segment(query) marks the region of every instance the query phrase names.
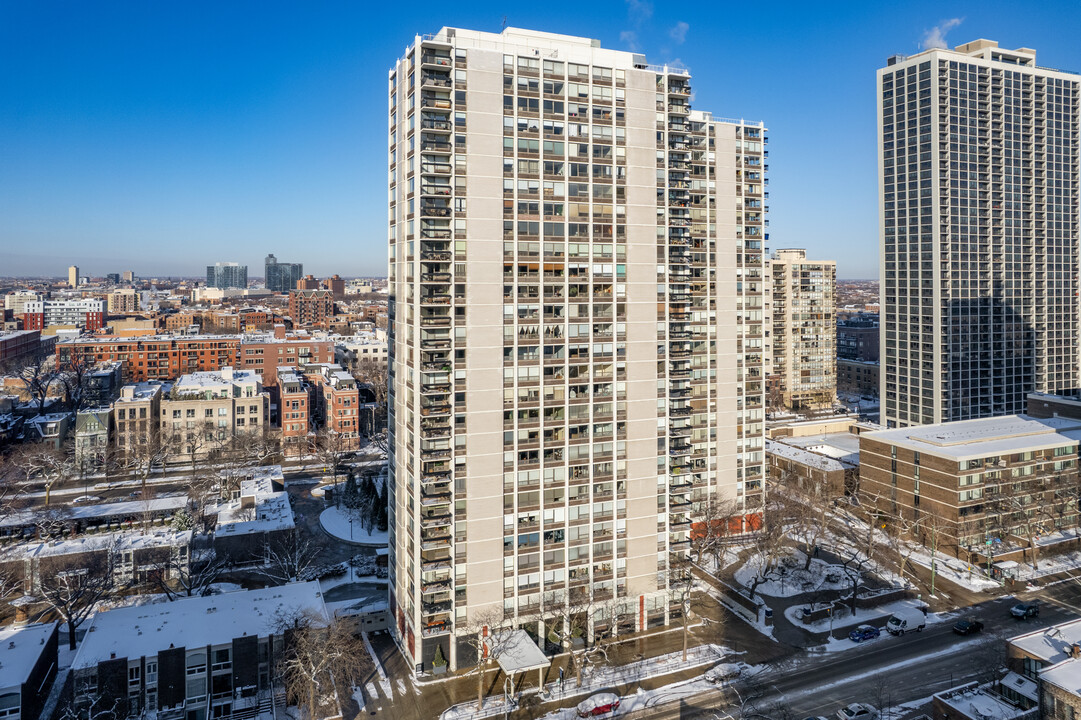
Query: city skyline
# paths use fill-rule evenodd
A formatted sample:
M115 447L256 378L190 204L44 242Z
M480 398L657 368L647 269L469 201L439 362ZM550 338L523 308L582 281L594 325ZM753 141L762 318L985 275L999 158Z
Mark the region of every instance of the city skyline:
M0 54L15 71L0 80L7 102L0 112L6 159L0 177L0 265L5 275L62 275L67 265L78 264L89 276L129 268L141 276L199 276L207 263L225 257L255 268L268 251L301 263L314 275L381 275L385 264L385 190L380 188L386 160L382 107L366 101L385 89L388 57L397 57L416 32L435 32L445 24L499 31L504 9L479 5L457 13L421 8L419 20L342 4L318 10L261 5L257 14L240 7L192 12L157 8L80 11L39 5L7 9ZM874 70L895 53L914 54L926 42L954 45L981 37L1040 49L1041 62L1057 67L1081 67L1081 53L1045 30L1078 21L1081 9L1056 2L1017 13L1016 6L996 2L974 15L969 7L914 4L891 8L838 7L821 10L783 4L765 10L753 33L725 21L721 10L689 14L642 2L607 2L584 7L524 8L506 17L507 25L568 34L590 26L605 49L638 51L659 62L686 65L700 84L695 103L764 122L773 130L771 248L806 247L812 257L837 259L839 279L875 278L878 264L875 191ZM748 86L739 82L742 66L753 62L761 82ZM362 38L360 28L379 25L379 34ZM829 39L844 43L843 63L839 58ZM845 126L843 145L835 143L840 122ZM835 202L842 186L846 204Z

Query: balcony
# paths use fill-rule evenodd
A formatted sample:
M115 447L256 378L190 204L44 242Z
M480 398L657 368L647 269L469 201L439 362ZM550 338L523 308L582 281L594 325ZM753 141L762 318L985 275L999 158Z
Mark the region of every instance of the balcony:
M422 53L421 58L421 62L422 66L426 66L444 68L448 68L452 67L452 61L449 54L435 53Z
M443 514L421 516L420 522L421 528L449 527L453 521L453 516L449 513Z

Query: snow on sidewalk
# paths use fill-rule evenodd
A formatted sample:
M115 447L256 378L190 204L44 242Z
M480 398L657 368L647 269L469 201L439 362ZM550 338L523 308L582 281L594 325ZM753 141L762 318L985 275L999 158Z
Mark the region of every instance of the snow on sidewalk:
M801 619L803 609L808 606L803 604L791 606L784 611L785 617L796 627L815 633L827 632L831 629L851 628L853 626L891 615L898 610L906 608L919 608L922 604L913 600L900 600L869 608L858 608L854 615L847 611L847 605L845 614L833 618L832 627L830 619L823 619L810 624L803 623ZM943 622L953 615L927 613L927 624L934 624Z
M583 672L583 683L579 687L573 677L567 677L560 691L558 681L547 684L541 697L545 701L554 701L585 696L620 685L634 683L646 679L713 664L733 653L726 648L714 645L702 645L689 648L687 662L682 661L682 650L620 666L588 666L586 670L593 668L592 672ZM475 701L461 703L445 710L441 716L442 720L461 720L494 716L504 713L503 697L486 697L483 710L477 712ZM566 717L574 717L574 708L569 708L544 716L551 718L561 718L560 712L571 712ZM710 684L700 677L665 687L700 682L708 688ZM651 696L664 688L646 693ZM531 688L528 692L536 693L537 689Z

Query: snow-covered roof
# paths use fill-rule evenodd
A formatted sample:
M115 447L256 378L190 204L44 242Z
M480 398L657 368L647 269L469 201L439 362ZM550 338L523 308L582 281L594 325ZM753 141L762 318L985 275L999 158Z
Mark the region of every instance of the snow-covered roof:
M1000 686L1008 688L1027 698L1034 701L1038 701L1038 687L1036 682L1013 671L1009 671L999 682Z
M1071 658L1039 671L1039 676L1041 683L1048 683L1056 686L1075 696L1081 695L1081 661Z
M993 456L1023 451L1046 449L1069 445L1076 445L1081 438L1081 421L1059 417L1051 418L1035 418L1025 415L1003 416L902 428L865 433L863 437L917 451L958 460Z
M256 590L239 591L204 597L182 598L172 602L120 608L97 613L87 624L88 630L72 664L74 670L92 667L114 655L119 658L151 657L171 646L193 648L226 644L234 638L249 635L265 637L275 632L281 619L310 610L325 623L329 620L318 581L295 583Z
M165 497L91 505L74 505L64 508L61 519L78 520L99 519L140 515L147 512L167 512L179 510L187 505L188 499L185 495L175 497ZM41 510L28 510L9 515L0 521L0 527L20 526L33 524L41 515Z
M1060 662L1069 658L1072 645L1081 643L1081 619L1058 624L1045 629L1012 638L1008 641L1011 645L1029 654L1051 664Z
M157 530L147 534L137 531L99 534L65 540L50 540L22 543L5 550L1 556L6 560L21 558L37 558L85 553L113 549L117 551L130 551L161 547L177 547L191 544L192 531L175 532L163 530Z
M218 514L215 534L218 538L293 529L295 521L286 491L264 493L255 496L255 502L250 520L246 510L242 508L242 501L238 499L225 502L209 508L209 512Z
M835 459L826 457L804 449L792 446L773 440L766 440L766 454L780 457L828 472L845 470L845 465Z
M973 685L953 689L935 694L934 698L954 710L963 717L969 718L973 720L1009 720L1024 714L1024 710L1009 703L999 697L977 686Z
M57 627L57 623L53 622L16 627L12 626L0 627L0 689L20 686L28 680L50 637Z
M496 659L502 670L508 675L517 672L521 672L550 666L550 660L524 630L519 629L500 633L493 633L492 644L500 649Z

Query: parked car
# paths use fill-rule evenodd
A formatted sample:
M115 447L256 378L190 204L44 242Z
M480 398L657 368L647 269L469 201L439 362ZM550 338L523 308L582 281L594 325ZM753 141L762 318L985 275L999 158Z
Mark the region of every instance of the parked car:
M1039 616L1039 606L1034 603L1018 603L1010 608L1010 613L1014 618L1021 619L1035 618Z
M865 703L852 703L840 709L837 714L838 720L875 720L879 717L879 713L877 709L870 705Z
M953 631L960 635L968 635L977 633L983 630L984 625L981 621L971 618L964 618L959 620L954 626Z
M853 629L849 634L850 640L857 643L880 637L880 629L870 625L862 624Z
M924 608L909 607L905 607L894 612L887 621L886 630L892 635L903 635L907 632L914 631L919 632L923 630L926 624L926 612Z
M708 670L704 676L707 681L713 683L720 683L740 676L742 669L740 665L735 663L722 663Z
M811 716L813 717L809 717L802 719L805 720L828 720L827 718L820 716Z
M605 714L613 711L619 707L620 703L620 697L614 693L606 692L596 694L579 703L576 707L578 717L585 718L593 717Z

